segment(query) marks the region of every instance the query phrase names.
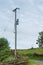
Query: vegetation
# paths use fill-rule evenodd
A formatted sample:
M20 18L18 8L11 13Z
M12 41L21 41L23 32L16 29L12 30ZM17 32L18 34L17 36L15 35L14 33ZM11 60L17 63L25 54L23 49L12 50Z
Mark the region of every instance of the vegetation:
M38 44L38 46L43 48L43 31L41 32L39 32L39 34L38 39L36 44Z
M34 62L30 60L29 61L27 65L41 65L38 63Z
M43 60L43 48L33 48L29 49L19 50L17 50L18 54L17 52L18 57L17 55L18 58L15 60L18 62L26 61L23 63L26 64L27 64L28 60L29 60L29 61L28 65L39 65L39 64L32 61L27 58L33 59L38 59ZM2 38L0 38L0 61L6 62L10 62L8 61L13 62L15 61L14 56L14 50L12 53L12 50L10 50L9 44L7 40L8 39ZM28 56L29 57L27 57L27 56ZM26 62L27 63L25 63L25 62Z
M2 61L11 55L9 44L7 40L8 39L2 38L0 38L0 61Z
M18 54L19 53L23 56L27 56L31 59L43 60L43 48L32 48L34 49L30 49L24 50L26 49L22 50L18 50Z

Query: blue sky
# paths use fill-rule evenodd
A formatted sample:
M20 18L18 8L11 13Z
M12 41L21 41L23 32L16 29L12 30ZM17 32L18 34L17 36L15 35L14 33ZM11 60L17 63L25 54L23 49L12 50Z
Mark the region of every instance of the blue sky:
M38 37L38 33L41 31L43 31L43 0L0 0L0 37L4 37L8 39L9 43L9 44L12 49L15 48L14 45L15 47L14 43L15 45L14 40L14 12L11 11L17 7L21 8L19 9L21 10L17 11L17 16L19 19L19 25L17 27L17 48L21 49L19 48L25 49L33 47L38 47L38 45L36 45L36 41Z

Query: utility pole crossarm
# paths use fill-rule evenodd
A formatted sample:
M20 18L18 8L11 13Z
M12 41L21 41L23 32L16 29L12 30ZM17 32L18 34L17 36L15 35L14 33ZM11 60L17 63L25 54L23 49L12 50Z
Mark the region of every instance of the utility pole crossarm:
M19 9L21 8L16 8L12 11L14 12L18 9Z

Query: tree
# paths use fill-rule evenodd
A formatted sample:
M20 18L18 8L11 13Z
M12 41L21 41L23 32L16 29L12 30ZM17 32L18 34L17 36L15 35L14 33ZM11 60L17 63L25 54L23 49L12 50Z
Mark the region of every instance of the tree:
M0 38L0 50L9 49L9 44L7 40L8 39L3 38Z
M36 44L40 45L39 46L39 47L43 47L43 31L41 32L39 32L39 34L38 39Z
M6 58L10 55L10 51L9 53L10 49L9 44L7 40L8 39L2 38L0 38L0 61L4 60Z

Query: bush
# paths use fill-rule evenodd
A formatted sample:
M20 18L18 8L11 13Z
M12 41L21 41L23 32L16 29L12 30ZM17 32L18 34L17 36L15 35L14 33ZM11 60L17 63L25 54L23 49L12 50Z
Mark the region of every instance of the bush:
M7 39L3 38L0 38L0 61L2 61L9 56L11 52L10 51L9 43Z

